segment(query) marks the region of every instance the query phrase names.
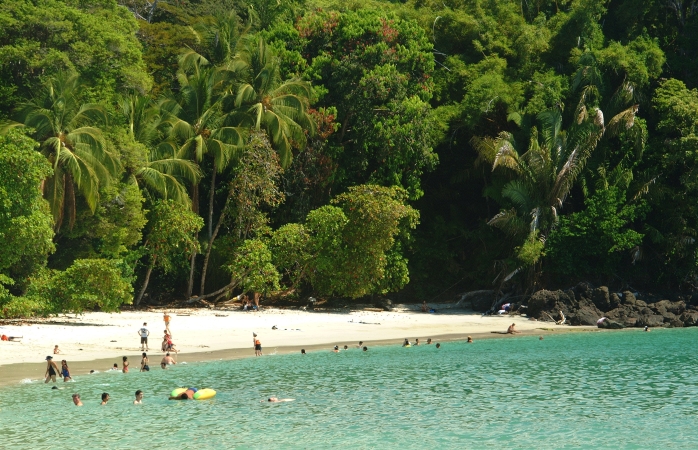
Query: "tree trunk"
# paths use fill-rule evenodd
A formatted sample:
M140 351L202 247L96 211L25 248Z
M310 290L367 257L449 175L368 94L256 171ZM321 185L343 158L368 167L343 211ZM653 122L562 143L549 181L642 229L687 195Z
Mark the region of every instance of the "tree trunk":
M190 271L187 294L187 298L190 298L192 294L193 290L194 278L195 260L197 253L193 252L191 257L190 270Z
M213 210L215 189L216 173L216 165L214 160L212 172L210 192L209 199L208 224L208 240L210 243L212 236L212 231L213 227L212 223L213 217Z
M197 253L194 251L191 257L190 269L190 273L187 291L187 298L191 297L193 290L194 279L195 263ZM198 215L199 210L198 193L198 184L195 184L192 188L192 211ZM195 238L198 239L198 232Z
M229 203L230 195L226 201L226 202L215 229L212 234L207 247L202 270L200 289L200 296L203 296L205 293L205 283L208 263L212 249L212 245L218 233L226 215L226 211Z
M155 257L148 268L144 282L144 283L136 299L135 304L137 306L139 305L146 290L149 283L149 279L150 277L155 264L156 258L157 257Z

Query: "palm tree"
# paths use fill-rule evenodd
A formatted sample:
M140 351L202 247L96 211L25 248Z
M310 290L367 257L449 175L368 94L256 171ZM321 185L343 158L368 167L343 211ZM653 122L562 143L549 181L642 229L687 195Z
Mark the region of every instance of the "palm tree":
M496 138L474 138L470 141L483 159L492 164L492 170L507 170L510 180L502 187L501 196L511 203L512 207L497 214L488 223L519 239L525 238L518 255L521 265L505 277L504 281L510 280L523 266L535 264L541 255L547 236L557 221L558 215L571 189L583 170L587 161L605 133L616 134L623 128L632 127L637 107L633 106L619 113L605 127L602 110L595 108L591 109L591 114L587 113L588 107L578 107L574 124L563 131L562 110L558 107L544 111L537 116L541 126L540 134L534 126L531 132L528 150L521 152L511 133L502 131Z
M264 129L268 135L274 148L279 154L282 167L288 167L292 158L292 149L294 145L304 147L306 140L306 131L313 134L316 126L307 111L311 92L309 84L296 79L281 81L278 58L261 38L249 42L234 67L236 71L241 71L245 81L238 84L234 101L234 107L226 120L239 126L253 128L257 130Z
M81 104L79 96L81 86L77 75L61 73L47 80L38 95L31 101L21 104L17 111L17 122L5 124L4 129L17 126L25 126L34 129L32 136L40 143L40 150L53 166L53 175L43 183L44 195L49 202L54 219L56 232L60 229L65 215L68 215L70 228L74 225L76 213L75 186L83 196L93 214L99 202L99 188L109 185L120 170L120 165L116 157L107 151L105 141L101 131L96 125L107 121L106 112L102 106L95 104Z
M135 182L148 190L155 193L166 200L171 199L178 203L190 206L191 202L186 188L181 182L186 181L193 185L198 183L201 177L201 172L197 164L189 160L177 158L176 155L162 155L156 145L162 138L162 120L153 102L147 97L134 92L121 97L119 101L120 111L127 124L129 134L135 141L145 145L148 149L143 160L132 175Z
M194 63L186 71L182 70L178 75L181 88L179 97L170 96L159 103L159 110L167 126L169 138L160 145L161 149L169 147L172 153L179 158L192 160L198 163L207 155L213 158L213 166L209 199L208 224L208 242L212 236L213 212L216 174L223 172L244 147L246 132L244 128L226 125L222 104L225 99L230 96L230 87L231 71ZM198 184L194 184L192 192L193 210L198 213ZM188 293L189 297L193 288L193 274L196 252L192 256Z

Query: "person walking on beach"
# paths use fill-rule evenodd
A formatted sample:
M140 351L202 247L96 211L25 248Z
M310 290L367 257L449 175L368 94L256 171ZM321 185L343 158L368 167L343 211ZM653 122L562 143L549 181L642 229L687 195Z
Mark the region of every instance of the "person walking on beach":
M45 374L45 383L48 383L50 381L56 382L56 376L60 373L57 366L53 360L53 356L47 356L46 358L47 364L47 368Z
M143 394L144 393L140 390L137 390L135 393L135 399L133 403L134 405L138 405L142 404Z
M165 330L169 335L170 333L169 325L170 323L170 316L168 312L166 310L163 315L163 318L165 325L166 330Z
M149 371L149 362L146 352L142 353L142 358L140 367L140 371L143 372Z
M61 370L64 381L65 382L72 380L66 360L62 360L62 365Z
M262 356L262 348L261 343L259 339L257 339L257 334L253 332L253 343L255 352L255 356Z
M129 364L128 360L126 356L125 356L121 359L123 360L122 367L122 372L124 373L128 373Z
M148 340L149 332L147 328L146 329L147 323L144 322L142 327L138 332L141 338L141 351L149 351L148 346Z
M80 399L80 394L76 393L75 392L72 396L73 404L74 402L75 406L83 406L83 404Z

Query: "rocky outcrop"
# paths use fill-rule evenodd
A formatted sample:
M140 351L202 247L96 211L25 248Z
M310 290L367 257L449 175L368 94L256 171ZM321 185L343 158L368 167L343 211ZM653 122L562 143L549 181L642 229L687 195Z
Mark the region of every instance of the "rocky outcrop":
M698 297L692 296L687 303L679 297L674 301L666 299L638 298L638 294L628 291L618 293L610 292L606 286L595 288L588 283L581 283L571 289L554 291L544 290L536 292L527 301L527 316L542 320L558 320L562 311L570 325L596 325L601 316L607 318L603 326L599 324L600 328L647 327L679 327L698 326Z

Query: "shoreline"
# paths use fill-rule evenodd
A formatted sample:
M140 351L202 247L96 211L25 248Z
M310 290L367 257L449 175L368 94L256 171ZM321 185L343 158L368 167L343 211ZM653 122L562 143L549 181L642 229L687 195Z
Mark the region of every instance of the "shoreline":
M403 339L420 339L424 345L427 339L443 342L463 340L470 335L475 340L560 333L597 331L597 327L576 327L529 320L524 316L486 316L467 310L443 309L438 314L404 311L381 312L360 310L306 311L278 309L265 309L259 313L225 309L170 310L173 339L180 351L176 361L189 363L254 357L252 346L252 332L258 332L264 351L278 355L299 352L303 347L307 352L328 351L334 346L356 346L360 340L367 346L400 345ZM3 375L0 386L14 385L30 378L35 383L42 380L46 368L45 357L51 354L59 367L61 359L67 359L72 376L85 376L92 370L105 371L116 362L121 366L122 355L129 358L131 372L139 370L141 352L137 331L143 322L148 322L151 371L160 370L159 363L164 353L160 349L163 310L114 313L88 313L79 317L62 316L44 320L37 320L28 325L0 325L0 334L23 336L20 342L0 342L0 358ZM521 333L514 335L502 334L513 321ZM57 343L62 353L53 355L52 349Z

